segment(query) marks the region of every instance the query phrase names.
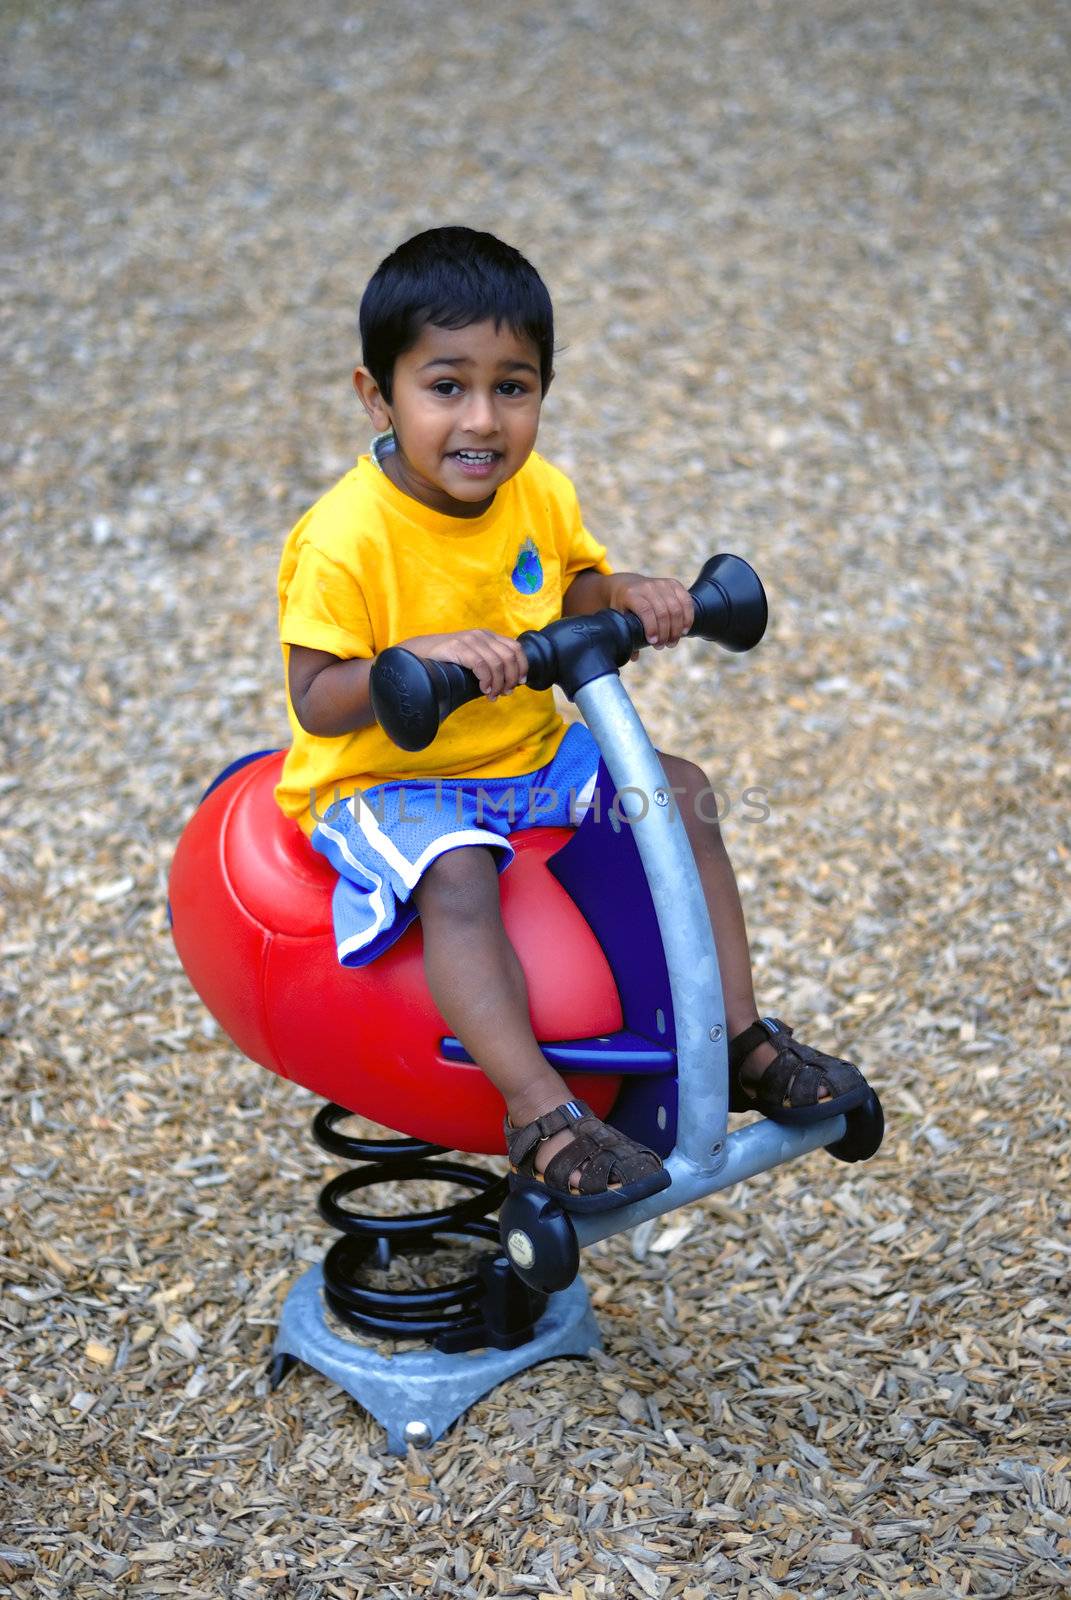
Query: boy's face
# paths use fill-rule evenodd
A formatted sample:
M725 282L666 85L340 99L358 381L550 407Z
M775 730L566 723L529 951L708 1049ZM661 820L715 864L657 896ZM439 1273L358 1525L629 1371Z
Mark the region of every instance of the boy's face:
M479 515L488 508L497 489L519 471L535 445L542 400L539 352L535 342L489 320L452 330L426 324L415 344L394 362L392 401L388 404L367 369L359 366L354 375L355 388L378 430L394 429L398 449L383 458L384 471L398 488L432 509L462 518Z

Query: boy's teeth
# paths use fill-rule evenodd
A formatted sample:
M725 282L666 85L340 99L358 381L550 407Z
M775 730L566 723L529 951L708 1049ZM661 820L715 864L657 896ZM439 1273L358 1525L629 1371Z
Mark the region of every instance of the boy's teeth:
M461 450L456 453L463 460L475 462L481 462L493 460L495 452L491 451L471 451Z

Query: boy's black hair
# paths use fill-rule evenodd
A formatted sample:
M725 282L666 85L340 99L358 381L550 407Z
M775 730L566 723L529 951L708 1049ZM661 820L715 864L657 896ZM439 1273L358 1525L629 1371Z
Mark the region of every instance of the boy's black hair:
M488 233L461 226L448 226L427 230L407 240L382 261L371 278L361 300L359 320L363 359L387 402L391 403L393 370L396 359L414 345L427 324L456 330L489 319L533 340L539 348L542 390L545 394L552 376L553 340L553 312L549 294L539 274L519 251Z

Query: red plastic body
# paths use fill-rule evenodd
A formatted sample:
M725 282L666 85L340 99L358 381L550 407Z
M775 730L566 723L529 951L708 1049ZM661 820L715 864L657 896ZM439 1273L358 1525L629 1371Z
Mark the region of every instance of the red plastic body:
M204 798L180 840L171 870L169 892L174 938L183 967L207 1007L239 1049L252 1060L391 1130L463 1151L503 1154L503 1099L478 1067L444 1061L439 1042L451 1032L429 996L424 979L421 929L418 919L389 951L365 968L345 969L337 962L330 904L337 875L296 824L281 815L272 794L284 756L279 753L258 758L235 772ZM527 978L533 1028L538 1039L552 1041L611 1034L623 1026L617 989L601 948L578 909L544 864L569 836L567 829L541 828L510 836L517 856L500 879L503 919ZM583 1073L567 1078L572 1093L590 1103L597 1116L607 1114L621 1085L618 1075Z

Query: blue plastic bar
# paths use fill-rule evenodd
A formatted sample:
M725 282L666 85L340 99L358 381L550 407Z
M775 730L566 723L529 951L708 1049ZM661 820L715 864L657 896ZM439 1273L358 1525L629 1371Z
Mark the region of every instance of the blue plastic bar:
M557 1070L575 1073L586 1072L650 1075L670 1074L676 1070L676 1056L673 1050L658 1046L648 1039L627 1031L619 1031L609 1035L552 1042L541 1041L539 1047L542 1054ZM446 1036L440 1042L440 1054L444 1060L454 1063L472 1063L473 1059L456 1036Z

